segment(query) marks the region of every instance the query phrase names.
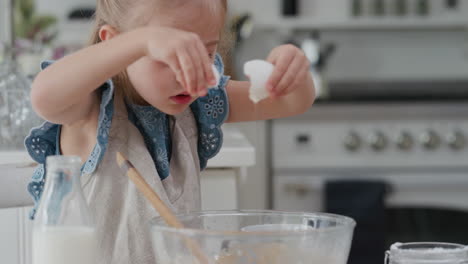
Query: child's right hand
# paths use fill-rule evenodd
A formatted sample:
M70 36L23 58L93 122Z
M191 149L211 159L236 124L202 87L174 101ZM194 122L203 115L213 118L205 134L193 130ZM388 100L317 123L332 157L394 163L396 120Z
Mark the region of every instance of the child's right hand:
M208 87L215 85L216 81L212 69L212 62L209 57L207 50L201 39L197 34L167 27L149 28L149 39L146 46L146 52L147 56L154 60L162 62L168 65L176 75L176 78L192 96L203 96L207 94Z

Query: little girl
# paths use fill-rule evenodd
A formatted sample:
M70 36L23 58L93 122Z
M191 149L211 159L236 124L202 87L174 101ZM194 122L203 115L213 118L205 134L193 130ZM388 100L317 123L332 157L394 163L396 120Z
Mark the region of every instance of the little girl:
M200 210L200 171L206 167L208 160L217 154L222 144L221 125L225 122L241 122L285 117L302 113L310 107L314 98L314 88L309 72L309 62L300 50L290 44L273 49L267 60L276 66L267 85L270 97L255 105L249 99L249 82L234 81L223 75L223 64L217 49L227 10L226 0L97 0L96 24L92 45L53 63L47 62L42 65L43 70L34 81L31 94L33 106L37 113L49 122L33 130L26 140L26 146L33 159L40 163L28 188L37 203L40 198L45 180L45 160L48 155L79 155L84 162L82 169L83 188L95 220L102 254L98 263L155 264L147 220L158 216L115 162L116 152L122 152L130 160L159 195L176 213ZM221 77L216 87L210 89L216 82L212 67L213 63Z

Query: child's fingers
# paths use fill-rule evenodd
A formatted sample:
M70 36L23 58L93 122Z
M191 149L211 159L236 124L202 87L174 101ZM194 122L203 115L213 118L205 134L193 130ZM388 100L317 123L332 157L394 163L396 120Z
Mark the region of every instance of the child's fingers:
M183 72L184 78L187 86L185 87L190 94L195 94L196 92L197 80L196 72L196 68L192 60L191 56L186 49L183 48L178 51L179 62Z
M183 73L180 66L179 59L175 56L172 57L167 59L166 63L171 69L174 73L177 81L185 88L187 87Z
M269 61L275 65L273 72L270 77L267 83L267 89L270 93L274 93L275 92L277 88L276 89L277 86L283 78L284 74L287 72L288 68L294 57L295 56L280 55L276 58L268 59L268 61Z
M296 53L293 60L282 77L282 78L278 84L275 88L273 92L273 95L278 95L289 88L294 82L298 77L298 73L299 73L303 70L304 66L304 60L301 56L300 53Z
M216 80L211 67L212 63L211 59L210 59L207 51L205 46L200 42L198 42L198 49L200 53L202 56L201 57L203 61L203 68L205 75L205 79L208 86L212 86L215 85Z
M195 93L193 94L199 95L206 85L205 75L204 72L203 67L203 63L201 57L197 49L189 48L188 47L188 52L190 53L192 60L193 63L195 67L196 80Z
M296 77L293 83L288 87L277 95L278 96L283 96L289 93L298 88L303 84L305 79L306 79L308 74L310 74L310 65L308 61L307 63L305 63L301 71L297 74L296 73Z

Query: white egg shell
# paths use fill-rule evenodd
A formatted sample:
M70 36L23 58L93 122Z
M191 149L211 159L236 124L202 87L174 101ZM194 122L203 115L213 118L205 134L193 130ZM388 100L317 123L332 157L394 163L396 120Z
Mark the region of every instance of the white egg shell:
M270 77L274 69L273 64L263 60L254 60L244 63L244 74L250 78L251 86L249 92L249 97L255 104L262 100L268 97L269 94L266 88L266 84Z

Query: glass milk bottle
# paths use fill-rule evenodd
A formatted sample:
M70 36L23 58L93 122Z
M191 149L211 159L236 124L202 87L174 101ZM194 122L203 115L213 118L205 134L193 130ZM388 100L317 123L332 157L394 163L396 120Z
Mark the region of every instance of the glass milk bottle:
M69 156L52 156L47 158L47 170L45 186L34 222L33 227L33 264L96 264L97 246L95 229L92 218L81 187L80 176L81 161L79 157Z
M390 250L386 252L385 264L468 264L468 247L460 244L432 242L416 242L414 243L396 243L391 246Z

